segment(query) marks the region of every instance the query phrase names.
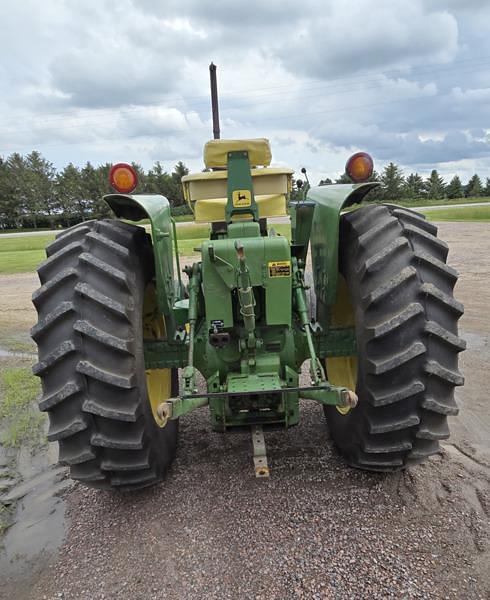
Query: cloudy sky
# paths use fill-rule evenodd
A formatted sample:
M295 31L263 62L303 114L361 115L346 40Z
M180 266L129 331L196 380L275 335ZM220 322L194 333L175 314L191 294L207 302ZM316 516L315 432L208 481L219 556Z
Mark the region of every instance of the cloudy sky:
M59 168L69 163L135 161L147 168L159 159L169 171L181 159L193 169L202 169L202 146L211 136L208 66L212 59L218 66L222 137L266 137L271 139L274 163L308 168L313 180L340 175L349 153L363 149L373 154L378 171L391 159L408 171L428 172L435 167L448 177L458 172L465 180L475 172L490 177L490 2L486 0L252 0L246 2L210 0L3 0L0 4L1 37L0 88L0 155L38 150Z

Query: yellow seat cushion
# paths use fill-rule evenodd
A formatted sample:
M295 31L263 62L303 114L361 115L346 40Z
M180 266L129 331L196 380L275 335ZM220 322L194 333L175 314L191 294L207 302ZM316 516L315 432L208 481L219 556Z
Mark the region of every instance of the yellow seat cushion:
M249 155L249 161L251 166L260 166L269 167L272 158L270 145L268 140L264 138L240 140L211 140L206 143L204 147L204 162L207 168L227 168L228 153L232 151L247 151Z

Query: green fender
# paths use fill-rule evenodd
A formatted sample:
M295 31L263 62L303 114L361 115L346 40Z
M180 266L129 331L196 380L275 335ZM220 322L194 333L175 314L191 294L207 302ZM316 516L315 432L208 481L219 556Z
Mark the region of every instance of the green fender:
M325 306L334 305L337 292L339 245L339 230L340 216L342 209L360 202L368 192L379 184L368 182L370 183L328 185L310 188L307 194L306 200L315 202L310 240L311 248L313 277L316 297L319 304Z
M168 337L172 338L175 331L175 322L173 308L175 300L175 290L173 266L173 228L169 202L165 197L158 195L109 194L103 197L118 218L136 221L148 218L150 220L155 264L156 283L158 308L165 318L167 333Z

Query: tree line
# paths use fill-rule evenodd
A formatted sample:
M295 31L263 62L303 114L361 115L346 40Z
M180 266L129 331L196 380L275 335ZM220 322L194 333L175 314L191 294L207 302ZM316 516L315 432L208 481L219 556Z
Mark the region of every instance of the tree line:
M81 168L70 163L59 171L36 150L24 156L16 152L4 159L0 156L0 229L36 228L45 227L67 227L84 220L109 217L112 213L101 197L112 191L108 181L109 172L112 165L108 163L95 167L89 161ZM434 169L426 179L414 172L406 177L400 167L390 162L380 174L374 172L370 180L380 182L379 186L370 192L368 198L372 201L396 201L402 199L441 200L468 197L490 196L490 177L486 178L485 185L476 173L464 184L456 174L448 183ZM136 193L160 193L169 199L173 214L184 214L189 212L182 195L181 178L189 172L184 163L178 162L169 173L160 162L156 162L147 172L140 165L133 163L139 179ZM346 174L334 181L328 177L320 181L319 185L351 182ZM293 197L299 193L295 185Z
M0 229L38 228L47 227L67 227L88 219L97 219L111 216L111 211L102 199L103 195L113 192L108 180L109 172L112 165L108 163L95 167L89 162L80 168L71 163L59 171L36 150L24 156L15 152L5 159L0 156ZM167 197L174 213L186 212L181 186L181 178L190 171L182 162L178 162L169 174L160 162L156 162L147 172L138 164L132 164L138 175L137 193L158 193Z
M367 197L370 201L398 201L402 199L423 200L440 200L473 197L490 196L490 177L487 177L484 185L479 175L475 174L464 184L457 174L447 183L434 168L428 177L424 178L417 173L411 173L406 177L400 167L392 162L386 166L381 174L374 172L369 181L379 182L381 184L372 190ZM335 183L350 183L351 181L345 173ZM327 185L335 182L327 178L320 181L318 185Z

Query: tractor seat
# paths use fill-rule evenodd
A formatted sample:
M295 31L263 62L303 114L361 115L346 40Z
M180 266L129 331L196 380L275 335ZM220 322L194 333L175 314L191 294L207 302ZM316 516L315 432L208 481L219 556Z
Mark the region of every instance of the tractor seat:
M251 173L255 199L258 207L260 218L287 215L287 202L291 187L293 170L288 168L281 168L269 167L271 160L271 154L269 142L265 139L253 139L249 140L212 140L206 143L204 150L204 161L207 168L215 168L220 170L190 174L182 177L184 196L194 213L196 222L215 222L225 220L225 212L227 201L227 168L228 152L246 150L249 154L249 161L252 166Z

